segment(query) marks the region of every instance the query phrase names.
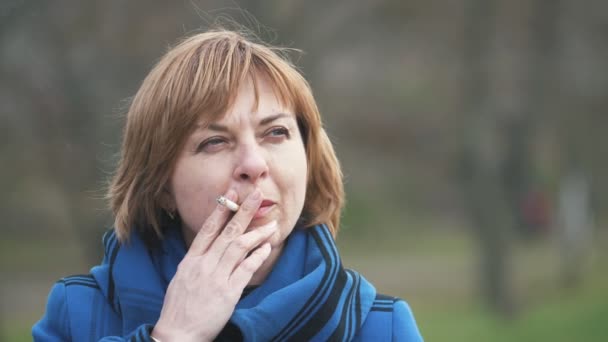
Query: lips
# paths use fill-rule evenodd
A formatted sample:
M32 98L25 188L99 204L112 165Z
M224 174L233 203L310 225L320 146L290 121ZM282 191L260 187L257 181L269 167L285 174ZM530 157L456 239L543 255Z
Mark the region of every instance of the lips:
M265 199L266 200L263 200L260 206L256 212L253 219L257 219L265 217L275 206L276 203L274 201Z
M267 199L263 200L260 206L261 207L270 206L275 204L275 202Z

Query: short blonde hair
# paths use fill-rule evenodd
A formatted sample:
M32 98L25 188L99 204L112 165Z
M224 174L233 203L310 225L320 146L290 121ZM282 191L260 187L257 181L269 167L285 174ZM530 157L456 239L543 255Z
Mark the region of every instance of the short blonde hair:
M333 235L337 235L344 198L342 174L331 143L323 127L319 111L308 83L285 56L285 50L256 42L242 33L225 30L212 30L188 37L166 53L146 77L134 98L127 113L119 163L109 186L108 195L111 209L115 217L115 230L120 241L125 242L134 229L149 233L151 229L160 240L163 234L163 195L181 149L201 118L207 122L211 122L221 117L232 105L242 82L249 77L254 80L255 93L258 97L256 77L262 76L269 80L278 99L294 110L305 146L308 165L306 197L300 223L306 227L322 223L327 224Z

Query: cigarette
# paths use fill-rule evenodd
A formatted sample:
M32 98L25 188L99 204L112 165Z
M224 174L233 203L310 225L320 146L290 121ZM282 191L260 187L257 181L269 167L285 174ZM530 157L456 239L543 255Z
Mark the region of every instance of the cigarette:
M239 209L239 205L236 203L223 196L219 196L216 200L219 204L224 206L231 210L232 211L236 211Z

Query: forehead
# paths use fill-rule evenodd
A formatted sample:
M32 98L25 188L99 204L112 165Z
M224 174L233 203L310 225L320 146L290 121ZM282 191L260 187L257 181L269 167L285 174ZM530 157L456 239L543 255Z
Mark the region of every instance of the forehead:
M250 117L258 117L261 119L281 113L280 118L297 118L293 109L293 101L289 98L271 81L265 77L257 77L253 78L249 78L243 82L235 93L230 96L230 100L222 109L215 112L204 111L199 115L197 126L204 126L212 123L223 122Z

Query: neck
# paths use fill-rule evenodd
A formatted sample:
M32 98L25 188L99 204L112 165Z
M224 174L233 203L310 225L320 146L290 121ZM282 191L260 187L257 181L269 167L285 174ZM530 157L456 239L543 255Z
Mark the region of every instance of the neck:
M274 266L279 258L283 249L284 243L282 243L278 246L273 246L269 256L253 275L248 285L259 285L263 283L272 270Z

